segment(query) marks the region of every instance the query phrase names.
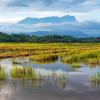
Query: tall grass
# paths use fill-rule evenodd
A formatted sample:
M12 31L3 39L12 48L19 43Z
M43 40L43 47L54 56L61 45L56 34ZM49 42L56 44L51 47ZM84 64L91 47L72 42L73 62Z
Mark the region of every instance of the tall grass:
M0 67L0 80L5 80L7 77L6 73L4 69L5 68Z
M62 60L63 62L72 63L79 63L77 62L82 63L92 63L90 64L95 63L99 63L100 61L100 49L99 51L97 50L98 51L90 50L88 51L82 51L78 52L80 51L74 53L74 54L67 55L63 57L62 56Z
M97 73L93 75L92 80L92 84L96 87L100 86L100 72L97 72Z
M0 43L0 58L14 57L23 56L27 56L35 54L45 54L60 53L67 52L67 54L70 53L71 55L71 53L75 54L74 53L79 51L79 52L84 51L91 50L89 51L93 50L97 50L99 49L100 51L100 46L99 44L95 44L89 43L91 44L86 43L80 44L82 43L47 43L43 44L37 43L38 44L34 43Z
M19 66L14 66L11 71L11 77L14 79L36 79L36 74L34 70L33 71L32 67L27 67L27 68Z
M40 60L45 61L51 60L55 59L53 60L58 59L58 55L56 54L51 53L49 54L40 54L31 56L30 60L31 59L39 61L42 61Z

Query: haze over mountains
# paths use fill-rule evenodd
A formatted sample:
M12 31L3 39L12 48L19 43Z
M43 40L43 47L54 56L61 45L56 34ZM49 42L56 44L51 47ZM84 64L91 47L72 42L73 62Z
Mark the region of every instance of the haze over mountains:
M50 35L55 35L53 34L60 35L66 35L80 38L83 37L91 37L91 36L95 37L100 36L99 33L100 32L99 27L97 27L96 28L96 24L98 26L98 24L98 23L93 23L89 22L83 23L79 23L75 17L73 16L68 15L60 17L55 16L40 18L36 18L28 17L16 23L17 24L12 24L0 25L0 31L10 33L21 33L19 32L31 35L41 36ZM93 33L95 33L95 29L96 30L96 34ZM95 26L94 28L93 26L95 24ZM98 31L97 29L98 28Z

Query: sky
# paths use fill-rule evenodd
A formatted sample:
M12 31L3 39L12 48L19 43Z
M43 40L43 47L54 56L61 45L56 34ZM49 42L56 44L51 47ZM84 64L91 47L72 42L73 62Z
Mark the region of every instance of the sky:
M99 23L100 21L100 0L0 0L0 23L16 23L21 20L27 17L33 17L38 18L50 16L57 16L72 15L76 17L76 18L79 22L83 22L90 21Z

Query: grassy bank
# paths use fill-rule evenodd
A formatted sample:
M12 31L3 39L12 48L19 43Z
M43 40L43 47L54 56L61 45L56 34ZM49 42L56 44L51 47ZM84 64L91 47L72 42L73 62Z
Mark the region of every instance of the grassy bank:
M69 53L69 55L73 53L78 53L79 50L79 52L84 51L82 52L89 51L87 52L93 51L94 53L94 49L96 52L96 50L100 50L100 44L98 44L94 43L96 44L89 43L91 44L86 43L80 44L82 43L41 43L43 44L39 43L0 43L0 58L14 57L23 56L35 55L40 54L45 54L43 53L48 54L52 54L57 53L55 54L60 53L58 54L63 53L67 53L67 56Z

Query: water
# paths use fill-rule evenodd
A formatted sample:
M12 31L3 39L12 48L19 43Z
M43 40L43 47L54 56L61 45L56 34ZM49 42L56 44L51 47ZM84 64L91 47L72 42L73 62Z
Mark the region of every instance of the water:
M20 57L18 58L12 58L4 59L0 60L0 66L6 68L6 72L8 73L9 80L1 81L0 82L0 100L85 100L100 100L100 96L99 93L100 93L100 89L99 84L93 84L91 80L92 75L96 73L100 70L100 67L98 66L94 67L88 66L84 64L84 66L75 70L72 69L69 64L62 63L60 57L57 59L53 61L37 61L28 59L31 57ZM34 70L40 73L45 76L43 80L12 80L10 77L10 71L14 65L19 66L27 67L32 66ZM66 80L63 80L51 75L52 73L53 70L59 77L62 74L66 75ZM16 59L16 63L12 62Z

